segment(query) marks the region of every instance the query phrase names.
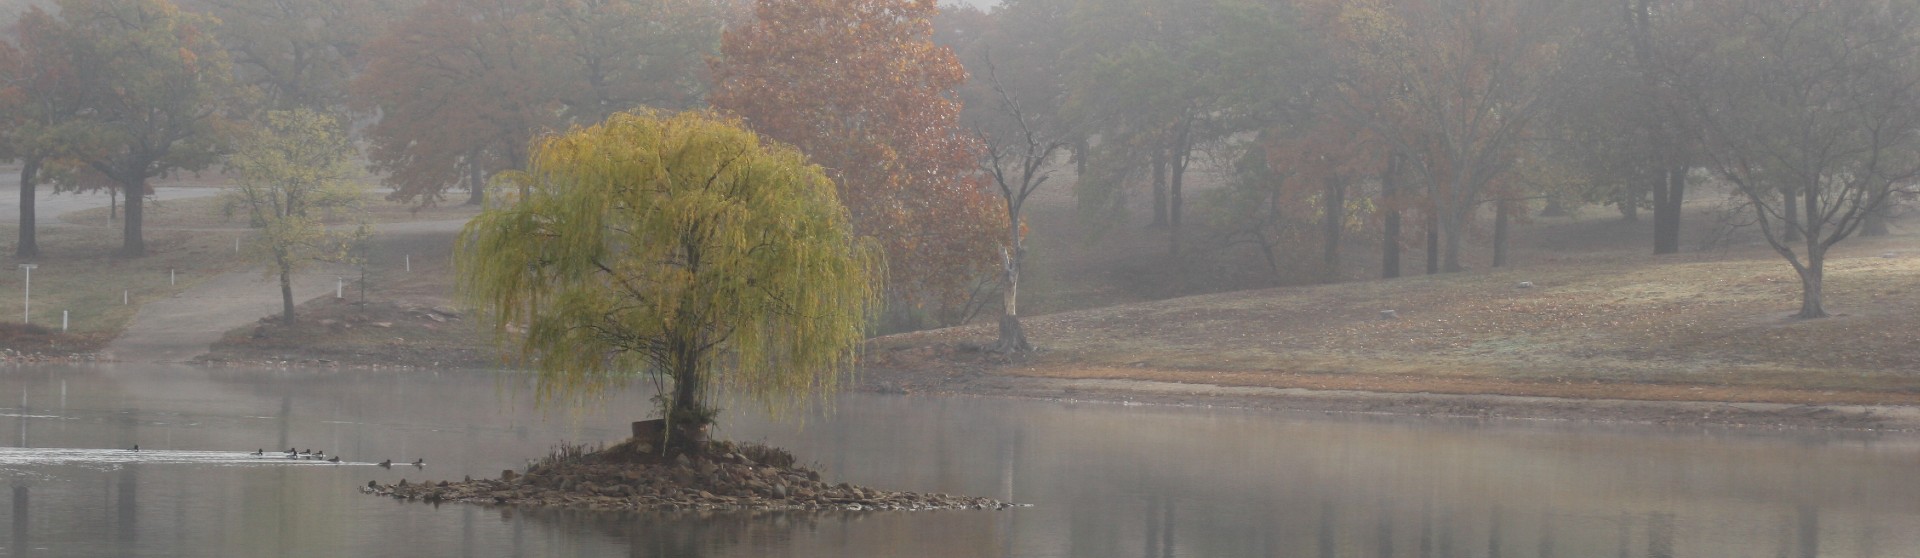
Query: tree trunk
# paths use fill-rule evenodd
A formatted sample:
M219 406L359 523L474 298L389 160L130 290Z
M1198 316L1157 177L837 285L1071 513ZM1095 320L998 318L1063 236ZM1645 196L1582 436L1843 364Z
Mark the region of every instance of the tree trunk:
M118 194L119 190L116 188L108 188L110 203L110 222L117 222L119 218L119 199Z
M1181 252L1184 199L1183 192L1184 174L1190 160L1187 143L1187 133L1183 131L1170 161L1171 167L1171 176L1169 192L1169 223L1170 227L1169 244L1169 254L1177 257Z
M1794 242L1802 239L1799 211L1798 197L1795 193L1783 191L1784 221L1783 240L1787 242Z
M39 257L36 234L36 216L35 211L37 176L40 164L40 158L31 157L24 159L20 177L20 205L18 243L16 257L20 259L30 259Z
M1177 230L1183 223L1184 193L1184 175L1190 161L1187 144L1183 141L1178 145L1169 162L1171 166L1168 211L1169 224Z
M1656 182L1654 194L1655 208L1654 254L1671 254L1680 252L1680 231L1686 183L1686 167L1675 167L1659 173L1660 179Z
M468 166L468 184L470 195L465 205L478 206L484 204L484 172L480 165L478 150L474 150L469 153L467 160Z
M1086 169L1087 163L1090 153L1090 142L1084 135L1076 140L1073 146L1073 160L1075 167L1075 174L1076 180L1080 179L1086 175Z
M1442 266L1445 272L1452 273L1461 272L1465 270L1460 261L1462 242L1462 230L1465 224L1448 221L1444 223L1445 245Z
M1153 214L1150 227L1164 227L1169 223L1168 214L1167 181L1167 163L1164 150L1156 147L1151 159L1152 175L1152 192Z
M279 271L279 283L283 304L283 322L290 327L295 324L295 307L293 293L291 286L291 266L284 255L276 255Z
M125 203L125 221L123 231L123 247L121 252L124 257L143 257L147 255L142 229L144 213L145 177L140 177L122 183L126 190Z
M1823 294L1822 290L1824 254L1814 253L1809 255L1807 265L1802 268L1799 273L1803 287L1803 297L1802 306L1796 317L1803 319L1823 318L1828 316L1823 307Z
M1339 255L1341 236L1344 226L1346 188L1342 180L1335 177L1329 177L1324 180L1323 209L1323 249L1322 262L1324 277L1330 282L1337 282L1340 276Z
M1385 213L1383 222L1382 263L1382 277L1386 279L1401 277L1401 249L1400 242L1402 223L1402 214L1396 198L1398 194L1398 158L1390 155L1387 166L1381 178L1382 188L1381 193L1382 203Z
M1429 213L1426 234L1426 273L1430 275L1440 273L1440 235L1439 228L1434 215Z
M1003 267L1005 287L1003 291L1003 314L999 322L999 337L991 350L1001 353L1026 353L1032 350L1018 317L1018 288L1022 264L1019 230L1019 207L1009 207L1009 234L1011 249L1003 252Z
M1382 258L1382 278L1389 279L1401 277L1401 249L1400 242L1402 223L1402 215L1398 209L1388 209L1384 217L1383 227Z
M999 319L999 339L996 343L995 352L1014 354L1024 354L1033 350L1024 331L1022 324L1017 316L1010 314L1006 314Z
M1509 250L1509 235L1511 203L1505 200L1501 200L1496 203L1496 214L1494 228L1494 239L1492 267L1497 268L1506 266Z
M699 367L699 357L695 341L689 339L675 340L672 380L673 388L672 406L666 413L669 429L667 447L673 449L673 453L688 453L697 455L702 453L709 421L703 394L704 379Z

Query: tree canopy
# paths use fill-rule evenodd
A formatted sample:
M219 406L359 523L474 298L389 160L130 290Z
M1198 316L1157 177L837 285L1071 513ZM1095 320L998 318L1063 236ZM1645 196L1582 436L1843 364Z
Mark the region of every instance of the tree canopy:
M147 180L176 171L202 169L216 161L231 129L224 114L233 95L230 66L225 53L208 31L215 22L204 16L183 12L165 0L61 0L60 16L66 25L80 111L69 125L65 156L112 180L127 199L122 254L134 257L146 255L143 233L143 199L148 193Z
M719 3L651 0L426 0L366 47L367 68L353 82L354 106L380 117L365 133L369 141L368 157L375 171L383 172L397 199L432 203L463 180L470 192L469 203L478 203L487 178L500 171L523 168L527 144L540 134L598 121L612 113L641 107L679 109L696 107L704 88L704 57L715 49L722 15Z
M976 165L982 146L959 126L960 107L954 90L968 77L950 50L932 43L930 19L935 10L934 0L762 0L755 3L753 22L726 31L714 69L717 85L710 102L718 109L739 115L755 131L804 151L833 177L861 235L873 235L884 245L891 270L890 294L940 311L942 324L962 320L970 287L998 263L997 233L1005 217Z
M513 176L528 189L526 199L486 210L463 230L456 251L460 291L540 373L540 393L545 396L597 391L644 375L660 386L662 410L673 429L686 435L712 421L711 397L720 392L741 393L776 408L799 397L827 392L849 371L878 291L883 262L870 242L855 236L830 179L791 147L765 143L734 120L699 111L664 117L649 111L615 114L603 123L543 139L533 147L529 170Z
M295 302L291 287L291 274L316 261L345 261L354 245L368 234L366 227L330 229L324 220L331 211L357 207L365 190L353 163L357 153L335 119L309 109L266 112L263 125L238 144L226 167L238 175L238 186L228 193L229 209L243 213L260 231L251 244L253 256L279 278L285 322L294 322Z

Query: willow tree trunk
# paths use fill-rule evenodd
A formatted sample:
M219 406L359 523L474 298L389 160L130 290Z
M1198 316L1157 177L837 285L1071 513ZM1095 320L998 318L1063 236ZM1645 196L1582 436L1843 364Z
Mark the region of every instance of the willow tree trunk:
M31 157L24 159L19 181L20 201L18 243L15 257L22 259L31 259L39 256L36 233L36 194L37 176L41 159Z
M671 453L688 453L697 455L703 453L711 414L706 407L704 377L700 364L702 357L698 348L698 341L691 339L678 339L673 342L672 353L674 362L670 363L673 391L670 408L666 410L668 438L666 447L672 449Z

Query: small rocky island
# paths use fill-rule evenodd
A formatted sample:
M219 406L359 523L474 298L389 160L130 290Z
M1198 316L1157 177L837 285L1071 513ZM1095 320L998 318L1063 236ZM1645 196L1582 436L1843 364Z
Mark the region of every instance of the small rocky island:
M459 481L377 483L370 480L363 493L429 503L457 502L487 505L557 507L605 511L846 510L997 510L1020 506L988 498L890 491L824 482L819 473L798 465L790 452L762 445L707 441L704 455L681 453L670 458L653 450L654 445L635 437L613 447L562 446L521 473L506 469L498 479L467 479Z

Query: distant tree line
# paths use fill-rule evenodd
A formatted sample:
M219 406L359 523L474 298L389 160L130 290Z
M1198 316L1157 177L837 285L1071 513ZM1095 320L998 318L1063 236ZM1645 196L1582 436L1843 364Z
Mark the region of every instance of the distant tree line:
M1118 222L1142 193L1174 256L1200 240L1182 232L1195 201L1185 179L1196 160L1231 161L1232 179L1199 200L1220 241L1258 246L1273 269L1317 265L1323 280L1339 280L1342 235L1370 230L1381 239L1380 277L1403 276L1402 250L1424 244L1426 273L1460 272L1476 226L1491 215L1493 266L1509 264L1510 228L1530 205L1611 204L1630 220L1651 209L1654 254L1678 253L1687 189L1706 176L1727 185L1769 243L1800 275L1805 291L1800 317L1821 317L1821 271L1828 248L1855 234L1882 234L1893 205L1913 192L1920 154L1920 29L1914 25L1920 2L1809 0L1110 0L1009 0L987 11L960 8L943 14L941 40L961 53L975 80L961 92L976 120L1006 119L1000 98L1011 88L1026 121L1037 122L1072 149L1081 211L1097 222ZM1300 261L1293 249L1317 241L1318 261Z
M1803 279L1803 317L1822 317L1821 278L1828 249L1855 234L1875 234L1920 171L1920 0L1007 0L989 10L935 7L934 0L405 0L58 0L54 9L26 8L0 41L0 157L22 163L19 258L35 258L34 188L109 189L125 198L123 255L146 254L141 230L149 179L219 166L272 112L302 109L336 119L397 199L431 205L463 191L467 203L483 203L496 176L525 169L533 141L630 110L712 108L733 115L761 136L796 147L831 177L859 235L876 238L887 259L886 312L903 326L962 323L997 299L1012 317L1023 249L1023 203L1060 167L1073 169L1073 194L1088 222L1117 224L1137 204L1164 235L1170 263L1209 240L1256 245L1272 269L1316 265L1323 280L1339 280L1344 237L1361 232L1381 239L1380 277L1407 274L1403 250L1422 245L1427 273L1461 271L1480 226L1491 226L1493 265L1508 264L1509 228L1538 204L1604 203L1633 219L1650 210L1657 255L1681 250L1682 206L1700 176L1729 184L1772 246ZM1197 193L1194 170L1211 160L1233 170L1224 187ZM1016 322L1003 325L1002 347L1024 348ZM1196 210L1207 220L1209 239L1195 236ZM1307 262L1286 255L1313 245Z

